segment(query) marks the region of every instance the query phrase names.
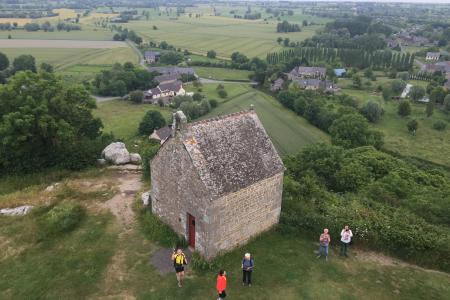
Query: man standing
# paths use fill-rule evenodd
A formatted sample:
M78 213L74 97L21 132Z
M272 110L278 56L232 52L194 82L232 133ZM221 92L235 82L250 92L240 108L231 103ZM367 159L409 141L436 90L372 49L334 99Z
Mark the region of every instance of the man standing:
M187 265L187 261L185 255L182 251L183 250L179 248L175 251L174 251L171 258L174 264L174 266L179 287L182 287L183 282L185 273L184 272L184 265Z
M328 248L330 241L331 243L331 238L328 232L329 232L328 229L324 229L324 231L320 236L320 242L319 240L320 245L319 250L319 255L316 257L319 258L323 255L324 256L325 256L326 261L328 261Z
M218 294L218 300L224 299L226 296L226 290L225 292L227 285L226 273L225 271L221 269L219 272L217 279L217 284L216 286Z
M347 257L348 257L347 253L348 245L350 244L352 236L353 236L352 231L350 230L348 225L345 225L344 229L341 232L341 248L340 255L343 256L343 255Z
M247 284L250 288L251 286L251 277L254 265L254 261L251 257L250 253L246 253L244 256L241 267L243 271L243 285Z

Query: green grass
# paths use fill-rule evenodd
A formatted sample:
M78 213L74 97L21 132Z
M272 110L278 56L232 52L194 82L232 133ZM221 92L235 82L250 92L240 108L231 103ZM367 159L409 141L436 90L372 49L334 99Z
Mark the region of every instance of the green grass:
M425 114L425 105L418 103L411 103L412 107L412 112L410 116L406 117L402 117L397 114L398 101L393 100L385 102L379 94L366 90L343 89L342 92L354 97L362 105L370 100L377 102L382 106L385 112L381 120L372 126L377 129L383 132L385 136L385 143L384 148L408 156L416 157L440 164L450 166L450 156L446 154L450 146L450 132L449 125L445 131L438 131L433 129L433 125L436 121L441 120L450 123L450 117L436 107L432 116L427 118ZM415 136L411 135L408 131L406 125L410 119L416 119L420 124ZM416 82L413 81L412 84L425 84L422 81Z
M49 241L38 243L34 240L35 222L32 215L21 218L12 219L5 217L0 217L0 240L2 244L2 252L0 260L0 299L36 299L40 298L55 299L82 299L93 293L98 289L97 284L104 274L105 269L114 252L116 236L107 231L107 227L111 220L111 215L90 215L75 231Z
M226 81L250 81L249 76L253 72L245 70L228 69L222 68L200 67L193 67L197 75L203 78Z
M269 20L266 22L262 20L244 20L205 14L199 18L194 17L190 18L186 15L182 15L175 20L171 20L174 16L161 16L153 15L149 21L142 20L129 22L124 27L134 30L139 34L147 41L160 42L164 40L178 48L187 49L193 53L204 54L209 50L216 50L218 57L229 58L233 52L238 51L250 57L258 56L264 58L268 52L281 50L283 48L275 40L280 36L284 38L287 37L296 42L312 36L320 26L308 26L302 32L282 34L276 32L277 20ZM153 25L157 26L159 30L152 30Z
M295 153L308 144L318 142L326 142L330 140L327 135L315 127L311 125L304 119L298 116L293 112L285 108L277 101L272 97L268 95L243 84L239 87L247 90L235 91L230 94L228 99L219 104L219 106L202 118L209 118L218 115L228 114L242 110L249 109L250 105L253 104L257 113L276 148L282 155ZM211 85L214 89L204 89L209 98L218 98L213 94L217 94L215 90L216 85ZM229 93L229 85L224 87Z
M114 100L98 104L98 108L94 111L94 115L102 120L104 127L103 131L108 133L112 132L116 138L123 140L127 143L131 143L137 134L139 124L147 111L154 110L160 111L168 121L171 115L171 108L162 108L156 105L146 104L139 104L141 105L132 104L128 101Z

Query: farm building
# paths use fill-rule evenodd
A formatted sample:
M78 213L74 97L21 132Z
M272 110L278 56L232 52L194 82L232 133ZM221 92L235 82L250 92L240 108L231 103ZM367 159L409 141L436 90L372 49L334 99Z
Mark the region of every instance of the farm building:
M195 73L194 69L187 67L150 67L148 69L150 72L154 72L159 73L163 75L175 75L181 77L179 76L186 75L192 75L196 77L197 77Z
M144 54L144 58L145 62L151 64L157 62L160 56L160 52L150 51L146 51Z
M333 92L338 90L338 88L333 82L325 80L317 79L298 79L293 81L298 84L300 88L307 90L319 90L329 92Z
M175 96L180 95L186 95L186 91L184 89L181 81L171 81L159 85L155 88L149 90L144 93L144 103L151 103L156 104L159 99L168 99Z
M272 143L254 110L250 110L187 124L186 118L181 111L174 113L172 129L172 135L163 144L151 163L151 201L152 211L177 232L186 237L190 246L204 255L208 259L212 258L222 251L226 251L246 242L252 237L270 228L279 221L281 206L284 166Z
M157 141L161 144L162 144L170 137L172 132L171 127L167 126L159 129L155 129L153 133L149 136L149 139Z
M426 55L426 60L429 61L438 61L441 55L440 52L427 52Z
M281 78L277 78L279 79L275 80L273 84L271 84L271 88L270 86L271 91L275 92L281 90L283 86L284 82L285 81Z
M320 67L308 67L298 66L293 69L287 74L289 80L301 79L312 78L325 78L326 74L326 68Z

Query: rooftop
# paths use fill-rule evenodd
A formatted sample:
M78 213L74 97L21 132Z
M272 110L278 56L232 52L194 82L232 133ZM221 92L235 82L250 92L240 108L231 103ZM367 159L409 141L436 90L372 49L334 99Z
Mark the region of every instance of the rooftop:
M275 175L283 171L284 166L269 137L263 127L255 111L250 110L187 124L182 133L182 141L201 177L206 186L217 195L224 195L238 190Z

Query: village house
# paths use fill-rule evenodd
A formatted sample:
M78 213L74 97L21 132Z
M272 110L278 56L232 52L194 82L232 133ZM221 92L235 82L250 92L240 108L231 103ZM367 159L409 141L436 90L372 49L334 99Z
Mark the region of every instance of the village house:
M327 92L334 92L338 90L338 88L333 82L325 80L319 79L299 79L294 81L295 83L299 85L300 88L307 90L319 90Z
M438 61L441 55L440 52L427 52L426 55L426 60L429 61Z
M287 74L289 80L303 79L310 78L325 78L326 76L326 68L322 67L307 67L299 66L297 67L296 67Z
M160 83L157 87L144 92L144 98L143 103L150 103L155 104L159 103L159 99L163 100L163 104L167 105L170 103L170 99L175 96L180 95L186 95L186 91L184 89L181 81L175 80L177 81L172 81L161 84Z
M441 61L443 62L439 62L432 64L426 64L421 70L429 73L433 73L439 71L443 73L450 73L450 61Z
M174 75L178 76L178 80L183 74L190 75L197 77L193 68L185 67L150 67L147 69L151 72L155 72L164 75Z
M279 79L275 80L273 84L272 83L270 89L273 93L274 92L281 90L283 86L284 82L285 81L281 78L277 78Z
M167 126L159 129L155 129L154 131L149 137L150 140L158 141L161 145L171 136L172 130L170 126Z
M222 252L243 244L256 235L271 228L279 221L282 197L284 166L276 150L254 110L249 110L188 124L184 114L180 111L174 113L171 136L165 141L151 162L151 208L153 213L170 226L179 234L185 237L191 247L209 259Z
M159 58L161 54L160 53L160 52L151 51L148 51L144 52L144 61L149 64L156 63Z

